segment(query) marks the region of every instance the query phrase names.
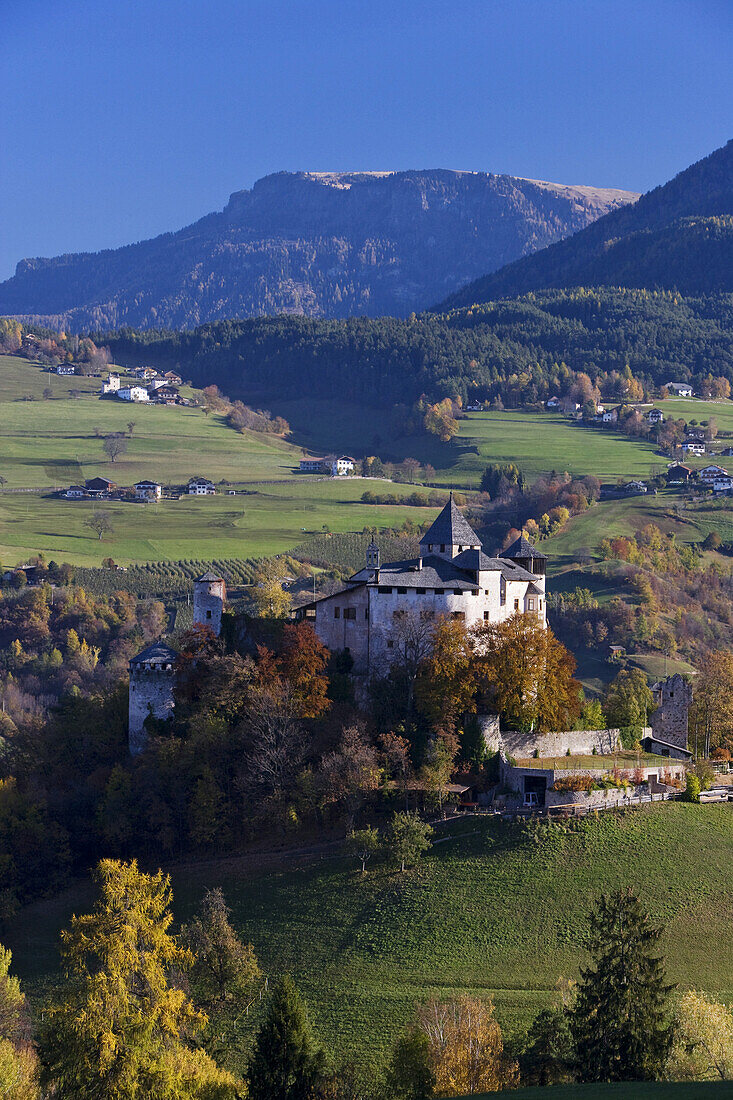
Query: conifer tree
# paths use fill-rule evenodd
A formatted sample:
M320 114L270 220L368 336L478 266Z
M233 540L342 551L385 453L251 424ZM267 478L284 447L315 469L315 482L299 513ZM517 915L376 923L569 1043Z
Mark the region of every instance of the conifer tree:
M314 1041L307 1018L305 1007L292 980L286 974L275 988L266 1018L258 1032L248 1070L249 1100L314 1100L324 1079L325 1064L323 1055Z
M602 895L592 915L590 949L594 962L582 971L576 1000L571 1012L571 1030L574 1041L578 1077L582 1082L600 1081L655 1080L661 1076L673 1042L674 1028L668 1009L669 996L674 987L666 984L663 960L653 952L663 930L652 925L637 896L630 890L620 890L608 896Z
M402 1035L395 1045L392 1057L386 1071L382 1095L384 1100L429 1100L434 1096L436 1081L435 1073L432 1067L429 1041L424 1032L414 1028Z

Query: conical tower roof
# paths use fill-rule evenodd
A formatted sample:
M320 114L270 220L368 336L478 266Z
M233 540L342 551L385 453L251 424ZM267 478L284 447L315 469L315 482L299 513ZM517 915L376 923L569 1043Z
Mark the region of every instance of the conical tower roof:
M449 501L426 533L420 540L421 545L430 544L460 545L466 547L477 546L481 545L480 539L463 516L455 504L451 493Z
M509 559L545 558L545 555L535 549L523 534L522 534L505 550L498 555L502 558Z

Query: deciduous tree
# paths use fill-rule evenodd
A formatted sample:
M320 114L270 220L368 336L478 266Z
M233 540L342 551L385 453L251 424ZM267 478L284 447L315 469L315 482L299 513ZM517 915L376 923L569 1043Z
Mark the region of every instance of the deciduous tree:
M418 1010L418 1025L428 1039L438 1095L449 1096L498 1091L516 1086L518 1079L518 1066L505 1056L501 1029L495 1017L493 1004L474 998L462 997L445 1003L433 1000Z
M111 434L106 436L103 445L103 449L108 458L114 463L119 456L126 453L128 445L128 441L123 435L117 434Z
M224 1000L228 998L246 996L261 976L261 971L252 945L243 943L228 920L231 912L226 903L222 890L217 887L205 894L198 914L190 924L183 928L183 937L194 958L191 976L207 998L214 1000Z
M433 831L432 827L422 820L417 813L401 812L394 814L387 833L386 842L387 849L404 872L408 864L412 865L418 861L424 852L430 848Z
M690 990L683 995L677 1008L677 1030L667 1074L674 1080L733 1080L733 1012L723 1004L711 1001L698 991Z

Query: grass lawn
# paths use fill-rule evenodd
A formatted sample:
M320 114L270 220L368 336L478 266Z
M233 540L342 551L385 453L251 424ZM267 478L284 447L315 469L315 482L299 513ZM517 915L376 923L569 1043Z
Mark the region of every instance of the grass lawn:
M0 498L0 562L11 565L41 550L51 557L85 565L98 565L107 555L124 564L137 561L235 557L246 558L283 552L326 527L336 532L360 530L367 525L398 526L409 517L421 523L433 520L436 509L362 505L359 499L366 488L382 488L358 479L332 480L297 473L301 449L274 436L251 432L240 434L227 427L222 418L195 408L136 405L98 398L99 380L51 377L59 396L49 401L19 401L18 395L48 383L48 376L37 366L23 359L0 355L0 473L8 483ZM248 490L247 495L188 498L149 505L107 502L102 506L112 514L113 530L101 543L83 522L97 505L55 498L51 491L99 475L126 487L144 477L179 485L197 473ZM128 432L129 421L135 421L127 452L112 464L103 453L103 437L110 432ZM390 492L405 497L415 486L383 485ZM68 393L78 383L87 389L77 400ZM36 492L11 492L25 488Z
M575 977L586 958L584 946L589 909L600 892L630 885L636 888L653 916L666 927L662 945L670 978L683 989L698 988L721 1000L733 1002L733 955L728 948L733 910L733 814L729 806L667 803L584 821L575 829L555 828L538 842L526 838L519 827L472 816L449 827L452 839L435 846L418 868L403 875L376 865L362 878L354 861L327 854L309 861L285 860L269 870L253 871L250 863L229 860L172 869L177 919L188 920L205 889L220 884L232 909L234 923L255 949L271 979L290 971L306 998L316 1031L337 1056L377 1062L411 1018L416 1001L462 993L493 998L503 1027L510 1033L556 999L555 985L560 977ZM13 950L15 970L36 998L58 978L57 936L73 911L84 911L90 902L89 888L80 885L53 901L34 903L16 916L2 932L3 941ZM249 1032L241 1036L242 1051L249 1040Z
M557 757L521 758L517 760L518 767L551 770L595 769L604 768L610 770L617 768L626 769L634 767L655 767L666 768L670 766L670 758L642 752L625 751L609 755L565 755Z
M726 1100L733 1097L733 1082L713 1081L688 1083L650 1082L631 1082L625 1083L557 1086L545 1088L537 1087L520 1089L511 1093L512 1100ZM497 1093L473 1095L473 1100L495 1100Z

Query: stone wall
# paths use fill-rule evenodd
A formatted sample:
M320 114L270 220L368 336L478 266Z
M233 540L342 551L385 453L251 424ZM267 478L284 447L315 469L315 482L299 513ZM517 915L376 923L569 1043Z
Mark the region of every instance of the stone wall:
M620 730L616 728L600 730L578 730L541 733L530 733L515 731L500 731L498 715L479 715L478 719L487 747L494 751L501 750L514 757L532 757L537 749L540 757L564 756L569 748L571 755L591 755L594 751L599 754L610 754L620 747Z
M171 670L153 670L149 671L133 671L130 678L129 689L129 713L128 728L129 750L132 755L136 755L144 750L147 740L144 723L151 712L155 718L166 719L171 715L174 707L174 694L175 672Z
M210 628L218 637L221 632L221 624L223 608L226 597L225 583L222 579L213 581L194 581L193 616L193 624Z

